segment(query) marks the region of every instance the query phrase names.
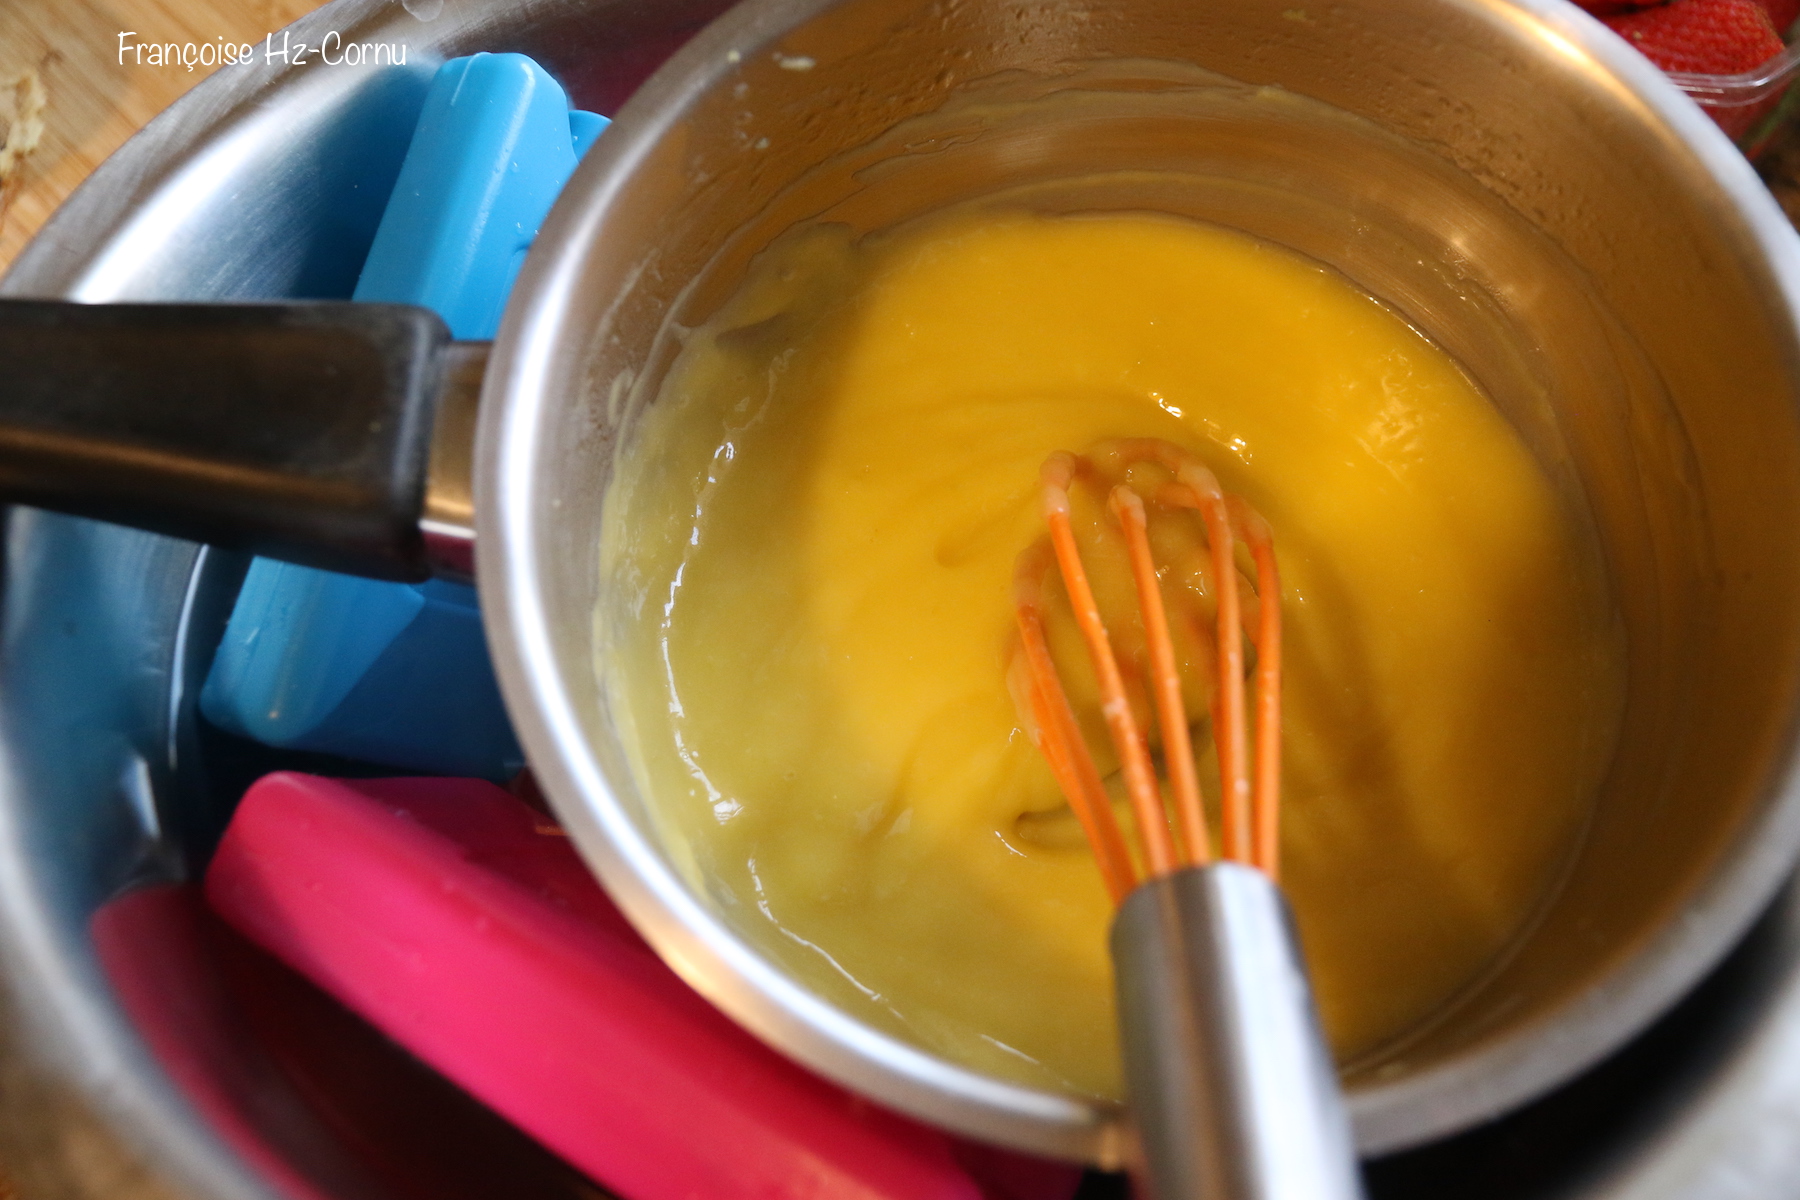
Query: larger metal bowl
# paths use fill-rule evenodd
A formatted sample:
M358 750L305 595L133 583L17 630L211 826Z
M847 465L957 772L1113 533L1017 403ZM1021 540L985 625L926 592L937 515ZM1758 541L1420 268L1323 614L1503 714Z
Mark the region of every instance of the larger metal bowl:
M1619 457L1627 478L1587 494L1667 500L1724 532L1707 561L1672 548L1647 569L1616 566L1622 598L1678 646L1649 651L1689 706L1644 745L1645 763L1673 762L1665 781L1613 790L1541 952L1492 985L1458 1044L1421 1047L1415 1074L1360 1080L1353 1101L1368 1150L1495 1114L1600 1057L1663 1008L1723 952L1792 860L1793 575L1795 242L1743 162L1658 76L1571 8L1552 3L1295 7L1232 8L1245 79L1306 89L1312 53L1344 73L1325 99L1393 125L1535 226L1592 278L1670 394L1669 407L1617 403L1592 414L1604 433L1666 446L1644 420L1674 412L1694 452L1687 463ZM150 955L166 957L170 1006L186 1005L192 1044L159 1040L123 1007L89 936L96 911L199 869L247 773L283 762L195 728L192 700L235 568L188 545L80 521L15 511L7 524L0 658L0 949L23 1046L49 1068L59 1114L86 1105L192 1195L218 1200L329 1197L592 1195L345 1015L314 1004L297 1054L274 1058L243 994L216 988L228 959L175 906L137 928ZM453 5L337 0L294 28L310 44L329 31L412 46L410 70L251 68L217 75L173 107L96 172L13 266L0 292L87 298L194 299L348 295L435 60L478 48L534 54L588 107L613 110L655 64L724 6L716 0L467 0ZM1598 1071L1496 1126L1376 1165L1374 1194L1750 1200L1792 1183L1794 1113L1800 1112L1800 901L1791 898L1696 998ZM561 571L577 590L537 617L508 671L515 698L544 706L525 731L592 857L688 976L779 1043L898 1103L1077 1153L1097 1148L1106 1114L1011 1091L992 1109L953 1072L809 1007L671 874L597 720L595 683L579 673L598 580L586 531L525 528L578 481L505 476L523 495L518 525L489 529L486 554L524 562L514 593L488 597L508 626L528 619L518 603ZM566 323L578 341L534 378L514 358L496 386L551 388L522 406L568 403L538 440L491 415L489 472L501 450L533 469L561 436L603 470L609 425L580 377L604 273L637 265L637 248L612 215L604 242L569 262L531 264L511 336L518 348ZM705 131L703 97L734 49L759 88L837 79L831 104L866 82L763 61L797 6L738 20L634 102L556 223L569 232L596 228L626 170L682 132ZM1033 68L1053 72L1089 36L1123 47L1114 5L1047 5L993 14L984 46L1017 45ZM1484 223L1454 207L1438 214L1445 263L1465 266L1507 321L1546 302L1538 279L1514 276L1498 289L1481 269ZM1552 317L1532 352L1611 364L1622 350L1568 337ZM894 56L966 79L977 67L906 40ZM1196 11L1172 4L1153 57L1174 54ZM763 92L801 114L830 107L802 89ZM528 685L519 663L565 651L548 676ZM947 3L934 19L1000 11ZM661 175L669 197L690 195L673 169ZM681 221L675 207L636 219ZM1314 41L1300 17L1327 22Z
M1748 166L1702 114L1624 43L1571 6L1540 0L1355 0L1297 8L1294 0L1132 0L1023 6L986 0L748 0L677 54L626 107L553 213L509 308L484 394L477 488L482 597L505 691L529 754L588 859L661 952L726 1011L801 1061L884 1102L966 1132L1042 1152L1110 1161L1118 1114L1101 1105L983 1077L874 1030L798 985L680 868L632 774L607 695L607 641L626 604L602 577L597 555L611 470L672 357L671 326L694 327L728 294L753 254L803 217L878 228L952 199L1009 191L1051 208L1148 207L1225 222L1328 262L1395 307L1462 360L1595 527L1612 579L1632 674L1624 730L1582 846L1560 890L1506 958L1432 1025L1351 1067L1346 1080L1359 1143L1368 1152L1410 1146L1493 1117L1569 1078L1640 1030L1711 966L1770 896L1800 843L1792 729L1800 677L1800 425L1795 412L1800 245ZM1349 115L1321 118L1301 97Z

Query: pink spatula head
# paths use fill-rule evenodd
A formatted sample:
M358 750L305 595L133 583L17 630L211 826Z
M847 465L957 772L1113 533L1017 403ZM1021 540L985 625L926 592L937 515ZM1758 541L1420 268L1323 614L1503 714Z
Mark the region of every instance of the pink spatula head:
M455 779L339 780L285 773L262 778L245 796L206 875L206 898L227 921L583 1171L632 1200L672 1200L826 1196L850 1200L1068 1200L1080 1172L976 1148L867 1104L782 1058L728 1021L660 962L611 905L555 825L492 783Z

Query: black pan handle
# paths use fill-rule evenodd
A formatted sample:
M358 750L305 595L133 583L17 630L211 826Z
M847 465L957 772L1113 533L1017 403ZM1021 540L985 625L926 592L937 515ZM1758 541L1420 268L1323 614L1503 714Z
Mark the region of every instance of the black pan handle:
M96 304L0 299L0 501L22 503L379 579L419 580L430 574L420 526L434 422L452 338L440 317L423 307L360 303L204 304Z

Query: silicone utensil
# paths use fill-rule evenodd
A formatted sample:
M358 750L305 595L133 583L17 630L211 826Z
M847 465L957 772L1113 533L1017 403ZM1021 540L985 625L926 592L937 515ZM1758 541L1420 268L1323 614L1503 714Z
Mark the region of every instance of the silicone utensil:
M578 1167L633 1200L819 1195L837 1198L1068 1200L1079 1171L973 1147L865 1103L785 1060L728 1021L661 963L615 910L555 825L498 787L468 779L337 780L283 772L263 778L244 797L206 875L206 898L227 921Z

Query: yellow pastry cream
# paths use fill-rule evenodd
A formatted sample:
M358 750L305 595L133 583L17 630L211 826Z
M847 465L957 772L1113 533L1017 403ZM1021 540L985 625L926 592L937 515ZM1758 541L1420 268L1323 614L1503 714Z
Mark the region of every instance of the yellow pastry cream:
M607 686L637 775L684 867L754 944L847 1012L950 1060L1028 1084L1112 1098L1120 1089L1106 936L1112 909L1094 861L1008 690L1014 560L1043 534L1038 468L1049 454L1124 438L1161 438L1197 456L1274 526L1285 626L1282 869L1324 1022L1339 1060L1349 1062L1431 1019L1500 957L1556 885L1612 748L1625 672L1603 576L1583 526L1511 427L1449 357L1394 313L1321 264L1231 230L1149 214L1053 216L963 208L860 239L834 225L797 229L761 254L736 294L684 341L613 480L601 557L609 600ZM1131 600L1130 579L1101 557L1095 585ZM1195 745L1207 745L1201 698Z

